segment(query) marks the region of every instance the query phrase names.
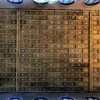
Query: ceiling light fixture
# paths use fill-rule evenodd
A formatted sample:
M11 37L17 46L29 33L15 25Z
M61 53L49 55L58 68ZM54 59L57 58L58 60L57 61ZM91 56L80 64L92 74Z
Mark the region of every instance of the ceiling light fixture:
M6 0L9 2L15 4L19 4L23 2L23 0Z
M58 2L58 0L49 0L48 3L50 4L54 4Z
M98 0L85 0L84 4L89 5L94 5L99 3L100 1Z
M48 0L33 0L34 3L39 4L47 4L48 2Z
M69 5L75 3L75 0L58 0L59 2L60 3L64 5Z

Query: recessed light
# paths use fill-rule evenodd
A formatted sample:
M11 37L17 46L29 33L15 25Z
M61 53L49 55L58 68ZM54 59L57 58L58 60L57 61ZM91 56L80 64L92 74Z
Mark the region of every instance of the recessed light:
M75 3L75 0L58 0L59 2L60 3L64 5L69 5Z
M89 5L95 5L99 3L99 0L85 0L84 4Z

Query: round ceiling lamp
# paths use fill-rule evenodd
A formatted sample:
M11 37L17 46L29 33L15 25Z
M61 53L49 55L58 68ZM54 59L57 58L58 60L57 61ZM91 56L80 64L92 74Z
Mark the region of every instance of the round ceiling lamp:
M58 2L58 0L49 0L48 3L50 4L54 4Z
M64 5L69 5L75 3L75 0L58 0L59 2L60 3Z
M43 97L38 97L33 100L49 100L47 98Z
M23 2L23 0L7 0L8 2L16 4L19 4Z
M48 2L48 0L33 0L34 3L39 4L47 4Z
M70 97L63 97L58 100L76 100L74 98Z
M84 4L89 5L94 5L99 3L99 0L85 0Z

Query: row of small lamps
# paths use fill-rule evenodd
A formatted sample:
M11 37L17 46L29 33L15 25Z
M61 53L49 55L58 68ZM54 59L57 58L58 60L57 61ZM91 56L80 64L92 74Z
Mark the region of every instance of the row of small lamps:
M62 97L58 100L76 100L74 98L70 97ZM20 97L11 97L6 100L24 100ZM100 100L99 98L95 97L86 97L85 100ZM32 99L34 100L49 100L47 98L43 97L38 97L36 98Z
M34 2L38 4L48 4L46 3L52 4L58 2L64 5L69 5L74 3L78 0L31 0ZM100 1L100 0L84 0L84 3L87 5L94 5L99 3ZM20 4L24 1L22 0L7 0L8 2L16 4Z

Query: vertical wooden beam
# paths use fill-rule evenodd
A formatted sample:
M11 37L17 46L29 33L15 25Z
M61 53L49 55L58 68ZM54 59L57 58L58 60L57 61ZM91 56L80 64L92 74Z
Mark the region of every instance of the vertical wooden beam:
M90 51L89 53L90 57L90 63L89 61L90 69L90 91L93 91L93 42L92 29L93 29L92 22L93 22L92 19L92 11L90 11L90 49L89 47Z
M19 39L20 34L19 36L20 32L20 16L19 18L20 14L19 12L21 11L17 10L17 28L16 41L16 91L19 91L19 79L18 81L19 77L19 50L20 52L19 47L19 41L20 37Z

